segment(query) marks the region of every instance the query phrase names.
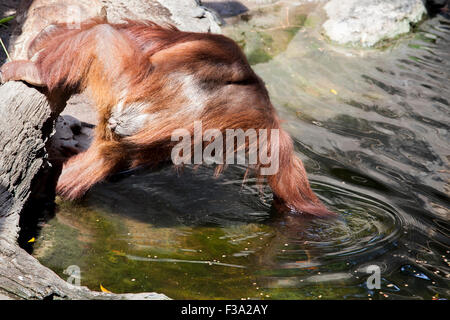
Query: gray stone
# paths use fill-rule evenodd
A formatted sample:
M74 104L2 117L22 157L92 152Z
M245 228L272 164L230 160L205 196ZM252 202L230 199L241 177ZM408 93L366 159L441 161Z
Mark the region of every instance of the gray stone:
M214 12L202 6L198 0L150 0L146 1L138 0L129 0L125 1L117 0L101 0L107 11L108 20L112 22L120 22L125 19L138 20L151 20L157 23L169 23L174 24L183 31L208 32L220 33L221 31L219 20Z
M326 35L332 40L340 44L348 44L366 47L373 46L383 40L391 39L403 34L411 31L411 25L419 22L422 18L426 11L425 7L422 0L332 0L324 6L329 18L323 25Z
M73 156L88 149L92 141L94 133L93 132L93 127L69 115L61 115L57 120L55 124L55 134L51 137L51 141L49 149L49 159L53 162L63 162L72 156Z
M179 28L184 31L204 32L221 33L220 20L215 12L210 10L205 7L201 6L201 2L198 0L186 0L182 1L178 0L158 0L159 3L170 11L172 19Z
M66 0L62 3L51 0L25 0L20 4L28 10L21 10L13 22L22 27L17 28L11 40L10 53L13 60L28 60L28 52L30 44L39 33L51 24L64 23L74 23L74 28L83 20L105 15L102 5L98 0Z

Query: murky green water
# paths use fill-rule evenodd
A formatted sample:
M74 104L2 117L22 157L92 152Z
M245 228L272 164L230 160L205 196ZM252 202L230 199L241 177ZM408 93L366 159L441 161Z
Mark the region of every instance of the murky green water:
M298 153L305 162L316 192L327 205L340 214L339 218L327 220L278 215L271 207L271 195L268 189L260 198L254 181L241 185L244 168L233 167L217 179L212 178L212 168L187 169L180 178L170 167L156 172L142 171L116 177L94 188L83 201L76 204L60 201L56 217L45 224L35 246L34 256L65 278L63 271L72 264L81 268L81 283L95 290L101 285L114 293L156 291L178 299L344 299L449 298L449 180L450 20L440 16L422 24L417 32L401 39L388 49L363 51L333 47L320 34L320 12L304 7L282 7L270 10L266 8L244 14L242 21L226 28L226 32L241 44L257 72L265 80L274 103L294 139ZM368 265L378 265L381 269L381 290L367 288Z

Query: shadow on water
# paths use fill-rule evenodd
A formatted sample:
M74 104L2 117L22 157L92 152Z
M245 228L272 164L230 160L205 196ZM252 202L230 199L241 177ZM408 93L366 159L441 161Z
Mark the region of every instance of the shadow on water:
M202 5L217 12L221 17L226 18L227 18L239 15L248 11L249 9L239 1L223 1L219 2L211 1L202 1Z
M267 188L260 193L252 179L242 186L243 167L231 167L220 177L214 180L211 167L187 168L180 178L170 167L154 172L145 171L137 172L98 185L79 203L58 202L59 209L55 219L48 222L36 244L35 257L61 275L68 266L75 264L82 269L82 284L98 290L100 284L114 292L158 291L175 298L339 299L393 299L397 298L424 299L449 298L449 163L450 39L450 20L439 15L420 26L417 32L398 41L390 49L378 50L343 49L331 45L321 38L316 16L301 16L303 23L285 33L283 50L274 50L268 59L253 59L254 68L266 83L274 103L295 141L296 149L304 161L312 181L313 188L323 202L340 214L336 219L313 219L292 215L279 215L271 208L272 196ZM242 22L228 26L224 31L232 36L238 34L241 46L248 49L246 40L252 42L251 52L258 52L260 43L250 36L240 37L256 24L259 28L259 37L269 44L284 31L263 24L265 15L249 13ZM368 265L378 265L381 270L381 290L369 289L366 282Z

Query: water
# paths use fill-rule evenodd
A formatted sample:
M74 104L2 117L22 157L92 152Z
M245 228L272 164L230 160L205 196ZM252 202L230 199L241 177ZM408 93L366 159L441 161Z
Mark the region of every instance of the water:
M373 50L342 49L329 44L320 34L321 13L310 6L290 7L288 12L283 5L250 11L225 29L244 49L258 74L265 80L274 103L295 141L296 150L305 163L315 191L326 204L340 215L337 219L312 219L291 215L281 216L271 206L271 193L266 189L260 196L253 180L241 186L244 168L232 167L217 179L212 178L213 167L189 168L180 176L169 167L154 172L142 171L115 177L96 187L79 203L58 202L57 216L45 224L35 245L34 256L64 278L64 270L72 264L81 267L82 284L98 291L100 285L115 293L156 291L177 299L430 299L449 298L449 166L450 154L449 137L450 19L438 16L422 24L415 33L404 37L389 46ZM369 289L366 282L370 275L366 269L371 264L381 268L381 290Z

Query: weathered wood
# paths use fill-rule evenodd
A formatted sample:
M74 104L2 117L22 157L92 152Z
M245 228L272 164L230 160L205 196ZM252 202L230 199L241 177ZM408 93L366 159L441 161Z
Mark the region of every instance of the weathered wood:
M45 96L36 90L18 82L10 82L0 87L0 178L0 236L8 241L16 241L18 236L19 215L30 195L32 181L44 164L45 146L48 137L44 131L45 127L52 126L51 110Z

